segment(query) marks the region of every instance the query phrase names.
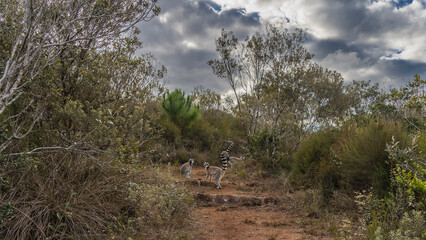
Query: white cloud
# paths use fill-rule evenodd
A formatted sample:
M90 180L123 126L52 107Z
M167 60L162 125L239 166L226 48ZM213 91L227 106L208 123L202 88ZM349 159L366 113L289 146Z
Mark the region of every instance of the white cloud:
M194 42L189 40L185 40L181 43L187 48L197 49L198 47L198 45Z
M340 50L331 53L319 62L321 65L333 70L340 72L346 81L359 80L370 80L375 78L379 73L374 65L369 65L364 62L358 55L358 53L354 52L350 52L346 53Z

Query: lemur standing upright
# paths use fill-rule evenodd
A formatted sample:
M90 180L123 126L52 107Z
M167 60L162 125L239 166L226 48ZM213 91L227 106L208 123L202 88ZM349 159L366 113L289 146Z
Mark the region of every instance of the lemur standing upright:
M200 187L200 183L201 179L199 178L193 178L191 177L191 173L192 167L194 163L194 159L189 159L189 161L182 165L180 169L180 174L184 176L184 177L188 179L195 180L197 181L198 187Z
M220 159L222 163L222 178L223 176L224 175L227 168L228 163L230 159L229 154L229 153L232 149L234 144L232 141L228 141L229 145L230 144L226 150L221 152L220 157Z
M182 165L180 169L181 176L182 174L185 178L190 179L191 179L191 172L194 161L194 159L189 159L189 161Z

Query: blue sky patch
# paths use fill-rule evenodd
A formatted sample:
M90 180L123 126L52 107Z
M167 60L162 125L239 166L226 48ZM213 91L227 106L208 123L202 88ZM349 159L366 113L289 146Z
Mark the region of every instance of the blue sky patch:
M214 2L208 1L205 2L217 12L221 12L222 8L220 5Z
M411 4L414 1L412 0L395 0L391 2L394 3L392 4L398 8L398 9L406 6Z
M257 20L261 19L260 18L259 13L257 12L252 12L254 13L250 13L249 16L255 18Z

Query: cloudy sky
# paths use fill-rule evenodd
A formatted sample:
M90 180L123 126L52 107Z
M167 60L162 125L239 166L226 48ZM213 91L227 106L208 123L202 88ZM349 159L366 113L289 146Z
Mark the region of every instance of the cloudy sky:
M323 66L340 72L346 81L359 80L371 80L379 83L385 88L391 86L398 87L412 80L414 74L419 74L426 79L426 0L227 0L158 0L162 11L159 17L140 25L141 33L140 38L144 43L143 53L151 52L168 70L168 89L180 88L189 93L196 85L202 85L219 93L225 92L230 88L225 81L216 77L206 62L217 57L215 50L215 40L219 35L222 28L233 32L241 40L257 31L262 31L267 24L283 24L288 28L300 27L307 30L309 38L304 46L315 55L314 60Z

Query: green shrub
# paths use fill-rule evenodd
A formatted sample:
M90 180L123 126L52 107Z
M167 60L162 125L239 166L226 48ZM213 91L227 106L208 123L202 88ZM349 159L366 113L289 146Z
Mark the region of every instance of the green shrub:
M179 163L177 164L179 165L184 163L188 161L190 157L190 152L183 148L180 148L180 149L176 151L176 157L175 162Z
M183 129L189 125L193 121L197 119L200 114L199 106L193 104L193 100L191 96L185 96L185 92L184 92L179 89L177 89L171 93L167 90L165 94L163 94L163 100L161 104L163 116L175 124L181 129Z
M409 213L406 212L400 222L399 229L391 231L389 235L389 239L398 240L418 240L426 238L426 222L424 216L424 212L414 210Z
M312 185L318 182L319 178L324 178L324 182L328 182L325 178L331 173L332 164L330 163L330 159L332 159L332 152L331 147L336 141L338 136L338 132L334 130L329 130L327 131L322 131L316 132L310 135L307 139L303 141L298 149L293 156L293 169L294 175L298 181L301 181L301 183ZM321 170L322 167L325 168Z
M421 158L426 158L426 132L423 132L419 133L417 141L417 148L416 146L417 155L423 157Z
M272 132L267 128L266 128L249 137L250 141L249 149L252 154L257 167L260 167L268 172L277 173L282 169L289 170L291 167L291 158L288 153L292 151L291 147L287 146L288 140L280 140L280 137L276 134Z
M164 130L163 131L163 136L165 140L169 143L179 146L180 145L182 140L181 137L181 130L176 124L171 121L167 119L162 119L161 124Z
M330 159L325 160L320 163L318 176L319 178L319 182L321 190L321 195L323 202L324 203L328 203L331 199L333 196L335 190L339 190L341 186L340 187L340 182L342 177L340 171L340 165L339 165L334 162L333 161L331 156Z
M214 128L202 117L201 117L190 124L187 129L184 133L185 138L188 139L186 146L187 145L188 145L192 148L194 148L203 151L208 151L212 142L214 138Z
M193 197L189 195L181 188L174 184L174 180L170 171L151 167L146 167L141 173L133 172L138 175L137 181L128 183L128 196L126 200L130 201L135 211L135 216L133 220L135 228L140 232L135 236L144 239L173 239L177 235L182 235L181 230L187 228L190 221L189 216L193 207Z
M366 234L369 238L376 239L423 239L426 237L425 216L426 208L425 204L426 200L426 182L425 180L426 172L420 164L424 159L419 158L415 149L415 140L410 148L399 149L399 142L393 140L386 146L386 151L389 155L389 161L394 167L390 174L391 188L387 195L383 198L376 194L370 192L369 194L362 193L358 193L357 197L357 202L362 214L362 218L363 228L367 230Z
M393 136L400 142L401 146L407 146L409 136L400 123L389 121L378 120L376 121L370 121L367 126L358 128L351 130L353 134L342 134L346 137L340 141L341 143L338 150L338 159L343 163L340 171L342 175L342 186L349 192L360 191L373 187L374 191L381 196L385 196L390 189L390 175L391 166L389 162L388 155L385 150L386 148L386 143L390 142Z

